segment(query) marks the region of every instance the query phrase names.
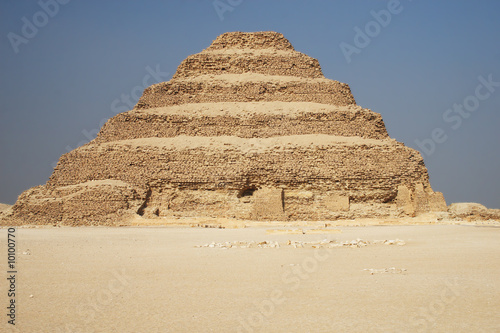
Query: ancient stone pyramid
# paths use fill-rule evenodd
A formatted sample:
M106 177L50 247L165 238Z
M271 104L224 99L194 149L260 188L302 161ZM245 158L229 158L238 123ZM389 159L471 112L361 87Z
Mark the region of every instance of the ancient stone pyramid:
M103 127L95 140L62 156L47 184L24 191L14 206L10 223L53 224L111 224L139 215L144 218L205 216L247 219L294 220L325 220L343 218L416 215L424 212L446 210L446 204L441 193L433 192L421 154L389 137L380 114L356 105L348 85L324 78L318 60L296 51L283 35L275 32L234 33L221 34L207 49L184 60L171 80L153 85L146 89L134 109L111 118Z

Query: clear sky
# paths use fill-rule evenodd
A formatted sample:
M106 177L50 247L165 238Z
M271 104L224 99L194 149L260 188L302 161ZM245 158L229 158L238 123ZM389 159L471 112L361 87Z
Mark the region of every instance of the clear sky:
M469 1L461 0L438 1L426 0L377 1L251 0L149 0L37 0L0 1L0 202L13 204L20 193L30 187L46 183L59 156L94 137L101 122L130 107L144 86L169 79L184 58L207 47L219 34L230 31L278 31L291 41L295 49L318 59L326 77L348 83L358 104L382 114L390 136L422 152L434 190L443 192L447 202L480 202L491 208L500 208L500 18L500 2L496 0Z

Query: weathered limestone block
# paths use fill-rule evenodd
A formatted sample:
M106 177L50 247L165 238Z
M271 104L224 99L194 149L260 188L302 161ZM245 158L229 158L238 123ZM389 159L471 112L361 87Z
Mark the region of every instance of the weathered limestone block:
M412 197L416 216L417 215L428 212L430 211L430 207L428 198L428 194L424 189L424 187L422 183L417 183L416 185L415 183L415 188Z
M138 214L147 217L194 217L198 216L221 217L232 217L230 213L231 208L238 205L237 191L220 190L216 189L210 190L184 189L175 188L163 189L160 187L156 187L151 190L151 195L147 197L142 210Z
M39 225L56 223L62 220L63 213L62 210L62 200L52 196L50 191L44 185L40 186L34 187L22 193L15 204L12 208L12 214L13 222L18 222L13 224L28 224Z
M439 192L436 192L429 194L429 210L432 212L446 212L448 208L447 207L445 199L443 193Z
M430 212L445 212L448 210L443 194L440 192L433 192L429 185L425 188L423 183L417 183L412 191L407 186L403 185L398 186L398 193L395 201L397 208L401 210L405 215L412 216L418 215Z
M488 210L485 206L478 203L452 203L448 208L449 213L457 217L464 218L469 216L480 215L486 214Z
M284 213L284 203L283 190L274 188L263 188L256 190L253 194L255 198L251 214L251 218L257 220L283 220L285 216Z
M413 204L411 191L406 187L408 186L401 185L399 187L398 185L398 190L396 200L396 204L398 208L402 209L402 210L406 215L413 216L415 215L415 208Z
M344 211L349 211L350 205L349 196L344 195L332 194L331 195L327 195L323 200L324 200L324 204L326 207L328 209L335 212Z
M142 202L143 197L140 189L132 187L124 182L112 180L104 180L102 181L94 181L61 187L39 186L23 192L13 208L13 217L26 224L53 224L76 225L88 224L110 225L121 222L120 220L136 214Z
M312 199L314 195L313 192L309 191L301 190L285 190L284 194L285 200L296 199Z

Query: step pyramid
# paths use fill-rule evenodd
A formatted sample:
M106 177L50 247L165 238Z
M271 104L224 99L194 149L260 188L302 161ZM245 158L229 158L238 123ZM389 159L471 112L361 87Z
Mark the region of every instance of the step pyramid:
M274 32L232 32L219 35L207 49L188 57L181 63L172 79L146 88L135 107L108 120L95 140L62 156L47 183L28 190L21 194L13 208L8 223L87 225L111 225L139 215L145 218L178 217L214 217L265 220L327 220L343 218L412 216L433 211L447 211L442 193L432 191L424 161L418 152L390 138L380 114L357 105L348 84L324 78L318 60L296 51L282 34Z

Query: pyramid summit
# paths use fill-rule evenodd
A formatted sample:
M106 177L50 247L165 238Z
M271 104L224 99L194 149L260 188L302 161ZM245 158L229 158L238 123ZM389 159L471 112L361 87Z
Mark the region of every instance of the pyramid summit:
M318 61L295 50L282 34L271 32L245 33L238 32L222 34L205 50L200 53L190 56L181 63L171 81L156 84L146 89L135 108L144 109L190 103L249 102L257 101L266 102L312 102L337 105L354 105L355 101L347 84L342 83L324 78Z
M143 218L180 217L213 217L264 220L327 220L343 218L412 216L432 211L447 211L442 193L432 191L424 161L418 152L390 138L380 114L357 105L348 84L324 78L318 60L296 51L284 35L274 32L233 32L220 35L202 52L186 57L170 81L152 85L146 89L135 107L108 120L93 141L62 156L47 183L25 191L12 208L12 214L1 223L20 224L111 225L139 216Z

